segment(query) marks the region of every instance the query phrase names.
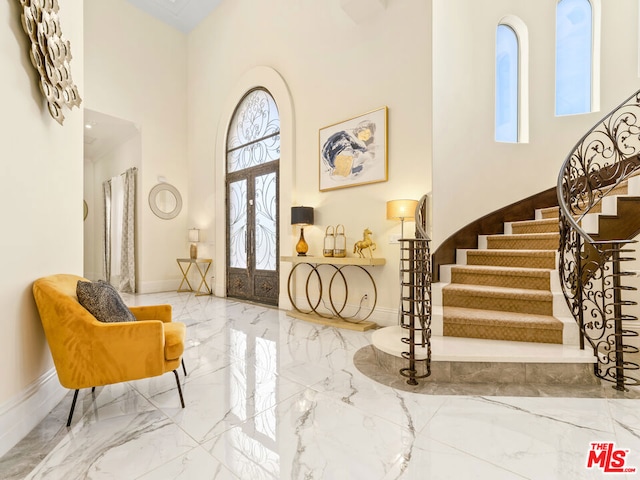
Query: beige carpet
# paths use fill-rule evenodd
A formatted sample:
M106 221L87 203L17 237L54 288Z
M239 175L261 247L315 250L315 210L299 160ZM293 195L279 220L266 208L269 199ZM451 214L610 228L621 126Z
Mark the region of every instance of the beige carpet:
M550 287L550 275L555 266L559 239L558 226L558 208L553 208L542 211L543 219L512 223L512 234L487 236L487 249L467 251L467 265L453 265L451 272L451 283L443 288L443 315L444 335L449 336L561 344L563 324L553 316L553 297Z
M556 254L559 244L559 207L551 207L540 210L541 219L517 222L512 223L511 235L487 235L487 249L470 250L466 252L467 264L453 266L451 272L451 283L443 288L443 321L444 335L448 336L544 343L563 343L563 323L553 316L553 295L550 289L550 275L556 267ZM609 191L607 195L628 195L627 180ZM601 213L601 202L589 211L595 213Z

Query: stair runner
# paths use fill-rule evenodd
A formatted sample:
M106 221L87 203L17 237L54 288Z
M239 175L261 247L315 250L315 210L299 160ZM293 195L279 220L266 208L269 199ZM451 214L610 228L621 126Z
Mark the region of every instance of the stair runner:
M540 219L513 222L510 234L487 236L487 248L466 251L466 265L451 266L451 282L442 288L443 316L443 336L559 344L563 344L563 323L553 316L553 294L551 290L551 275L555 273L559 237L558 206L540 210ZM612 194L624 195L628 192L626 182L613 190ZM600 203L591 212L600 212Z
M443 288L443 334L447 336L562 344L563 323L553 316L553 295L551 291L551 274L555 266L559 240L558 223L558 208L542 211L543 219L512 223L512 234L487 236L487 249L471 250L467 252L467 264L451 267L451 283Z

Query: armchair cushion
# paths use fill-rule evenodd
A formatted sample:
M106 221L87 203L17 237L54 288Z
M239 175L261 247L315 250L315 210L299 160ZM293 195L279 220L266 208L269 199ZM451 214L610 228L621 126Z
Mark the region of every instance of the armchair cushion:
M88 281L78 281L76 289L76 292L79 303L84 307L99 321L107 323L124 322L135 321L136 319L132 312L129 310L114 287L108 283L103 281L92 282Z
M184 340L186 333L186 327L183 323L177 322L164 324L164 331L165 339L164 351L165 361L179 360L184 352Z

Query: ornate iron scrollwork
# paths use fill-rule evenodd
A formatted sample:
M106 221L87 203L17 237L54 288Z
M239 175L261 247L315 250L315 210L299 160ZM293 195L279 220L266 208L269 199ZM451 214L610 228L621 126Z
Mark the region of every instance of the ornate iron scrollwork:
M628 343L629 338L639 335L625 326L627 322L638 320L635 316L623 313L623 308L637 303L623 298L623 292L637 290L631 286L623 284L623 280L632 273L623 271L622 264L633 259L628 255L634 251L628 246L635 241L627 239L595 239L581 228L581 220L617 186L640 168L640 90L615 109L583 136L566 159L560 172L557 186L560 209L560 256L559 273L562 288L568 305L581 330L581 348L586 339L593 349L597 360L594 373L600 378L615 383L616 390L626 390L626 386L640 384L638 380L627 373L639 368L637 364L625 359L625 354L638 352L637 348Z

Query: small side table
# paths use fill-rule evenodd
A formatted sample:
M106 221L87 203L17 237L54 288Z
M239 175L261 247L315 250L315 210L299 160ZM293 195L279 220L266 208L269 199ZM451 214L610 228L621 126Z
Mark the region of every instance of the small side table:
M195 259L187 258L178 258L176 261L183 275L183 278L177 291L180 292L194 292L194 290L188 279L188 274L192 265L195 265L201 279L200 283L195 293L197 295L211 295L212 291L206 280L206 276L212 264L212 259L199 258ZM188 289L183 289L183 284L186 282ZM186 269L185 271L184 265L186 265ZM202 290L204 286L204 291Z

